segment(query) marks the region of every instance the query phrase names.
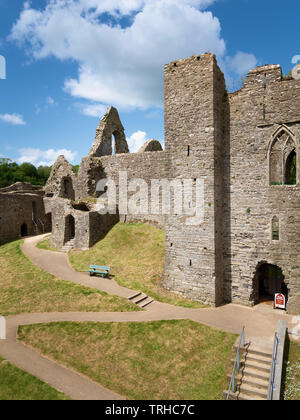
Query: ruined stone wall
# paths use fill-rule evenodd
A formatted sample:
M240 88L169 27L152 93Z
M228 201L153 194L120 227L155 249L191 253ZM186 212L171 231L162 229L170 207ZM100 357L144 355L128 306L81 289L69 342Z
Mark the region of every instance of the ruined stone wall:
M45 212L45 209L42 195L33 193L11 192L6 193L0 193L0 245L10 241L17 240L23 236L41 234L50 231L51 227ZM33 212L35 213L34 218L33 217Z
M277 265L282 269L289 292L288 308L290 312L300 312L300 191L299 183L300 179L299 145L300 139L300 80L283 80L279 66L265 66L251 71L242 90L230 96L230 148L226 156L225 180L226 184L225 211L225 240L227 244L225 251L225 300L247 304L256 303L258 287L254 279L257 266L262 262ZM296 143L297 157L298 185L270 185L270 175L268 149L272 143L272 137L275 132L280 132L281 128L286 129ZM278 217L280 241L272 240L272 220L274 216Z
M122 221L139 221L153 224L163 228L165 218L160 214L153 214L151 211L151 180L156 179L168 179L170 176L171 155L162 151L160 152L150 152L126 154L119 154L111 156L104 156L100 158L87 158L83 159L78 177L78 182L77 199L79 200L91 196L97 197L96 186L98 181L104 178L111 179L115 182L117 193L117 201L119 204L120 176L120 172L126 173L128 184L134 179L142 179L147 183L148 189L148 211L139 215L126 214L119 208L119 214ZM128 193L128 201L129 201L136 191Z

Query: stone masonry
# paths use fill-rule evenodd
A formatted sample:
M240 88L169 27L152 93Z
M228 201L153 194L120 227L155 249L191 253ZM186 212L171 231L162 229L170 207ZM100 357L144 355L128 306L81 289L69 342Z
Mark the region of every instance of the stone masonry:
M117 221L139 221L151 223L165 230L166 241L164 286L168 289L197 301L218 306L229 301L249 306L256 304L261 296L263 287L260 280L260 270L267 265L279 269L283 278L277 280L288 293L288 311L300 314L300 165L298 157L300 150L300 81L283 75L279 65L261 66L250 71L242 89L233 93L226 92L224 77L213 54L208 53L169 63L165 68L165 151L157 140L148 141L136 154L129 153L124 129L116 109L110 107L97 128L95 142L87 157L83 158L77 175L63 156L58 158L45 188L44 211L52 215L52 246L59 248L72 241L72 246L82 249L89 248L106 234ZM204 220L196 226L186 225L186 216L156 214L150 206L145 214L131 215L119 208L116 215L99 215L96 205L97 199L102 193L96 190L97 183L106 177L114 180L118 190L121 172L126 173L127 180L140 179L147 184L150 198L151 180L204 180ZM296 183L291 181L292 166L296 161ZM174 190L171 198L178 199Z

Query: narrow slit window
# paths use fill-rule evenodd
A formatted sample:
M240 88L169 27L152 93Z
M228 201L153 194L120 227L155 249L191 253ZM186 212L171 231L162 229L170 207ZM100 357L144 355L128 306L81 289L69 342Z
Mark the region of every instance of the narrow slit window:
M187 151L187 156L190 156L190 146L188 146Z
M275 241L279 241L280 237L279 226L279 219L275 216L272 220L272 240Z

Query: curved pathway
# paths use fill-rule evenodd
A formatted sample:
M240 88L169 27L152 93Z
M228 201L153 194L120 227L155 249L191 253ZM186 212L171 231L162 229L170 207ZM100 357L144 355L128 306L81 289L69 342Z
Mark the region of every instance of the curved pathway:
M218 308L198 309L188 309L158 302L154 302L146 310L138 312L116 313L87 313L77 312L59 313L25 314L6 317L7 329L7 339L0 341L0 355L15 365L32 374L75 400L84 399L108 400L123 399L120 395L106 389L88 378L62 366L38 353L17 340L17 333L19 325L24 325L67 321L78 322L90 321L97 322L143 322L159 320L189 319L231 333L239 334L245 324L247 337L253 342L263 342L271 347L274 335L279 319L286 319L289 328L293 328L293 317L284 313L271 310L264 305L251 308L233 304L229 304ZM135 291L119 286L113 279L91 278L88 274L76 272L69 263L67 254L42 250L36 247L37 243L42 240L45 235L27 238L22 247L22 251L36 265L59 278L122 297L128 298L133 295Z

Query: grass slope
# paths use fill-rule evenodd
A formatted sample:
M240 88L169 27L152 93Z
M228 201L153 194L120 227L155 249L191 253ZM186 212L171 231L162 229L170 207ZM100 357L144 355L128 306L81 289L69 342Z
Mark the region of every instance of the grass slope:
M0 358L0 400L65 400L70 398L52 388L47 384L18 368L12 365L7 361Z
M22 252L20 247L21 240L0 246L0 314L6 316L25 312L29 313L78 311L91 312L106 311L110 312L119 311L136 311L140 309L137 306L130 303L125 299L115 296L111 296L99 291L58 279L42 270L33 264Z
M74 251L69 254L70 262L76 271L86 271L90 264L108 265L111 266L111 273L119 284L125 287L143 292L155 299L162 302L193 308L200 308L205 306L197 302L191 301L168 291L163 288L162 281L164 270L165 244L165 235L163 231L152 226L144 224L125 224L119 223L109 232L107 236L88 251Z
M288 400L300 400L300 344L288 341L286 345L285 352L283 374L283 387L282 391L283 395L283 399Z
M222 393L228 386L226 375L232 349L236 336L210 328L195 322L183 320L175 321L159 321L143 323L62 323L44 324L19 327L19 339L34 347L49 357L88 376L94 380L130 399L146 400L153 399L184 399L217 400L222 398Z

